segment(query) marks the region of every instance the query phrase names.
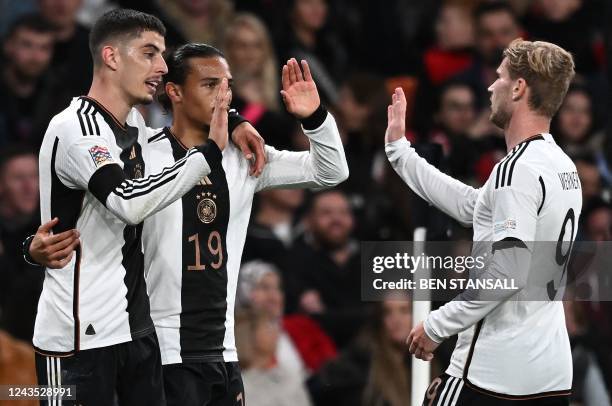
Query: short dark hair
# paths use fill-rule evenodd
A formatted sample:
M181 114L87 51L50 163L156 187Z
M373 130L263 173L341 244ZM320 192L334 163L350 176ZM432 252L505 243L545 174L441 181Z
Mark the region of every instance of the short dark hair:
M476 23L485 15L500 12L504 12L509 14L517 25L519 21L515 11L510 4L505 1L486 1L479 4L475 9L473 15Z
M93 26L89 35L89 46L95 67L100 63L100 47L103 43L120 36L127 36L134 37L138 36L145 31L153 31L165 37L166 29L162 22L155 16L142 12L130 9L118 8L107 12L98 19Z
M5 38L9 38L13 36L18 30L23 28L39 33L50 33L54 31L53 26L48 22L38 13L29 13L22 15L12 22L8 29L6 33Z
M201 43L188 43L179 47L167 54L166 58L166 62L168 69L168 73L163 78L164 85L170 82L178 84L184 84L190 69L189 60L193 58L211 58L215 57L226 58L222 51L210 45ZM164 91L158 95L158 101L166 111L171 111L171 101Z

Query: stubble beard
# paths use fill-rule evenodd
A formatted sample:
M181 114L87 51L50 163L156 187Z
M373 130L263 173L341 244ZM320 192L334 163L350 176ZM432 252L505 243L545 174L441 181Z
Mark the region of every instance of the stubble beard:
M503 106L498 106L498 108L492 110L490 117L491 122L499 128L503 130L506 127L510 120L511 116L507 109L504 109Z

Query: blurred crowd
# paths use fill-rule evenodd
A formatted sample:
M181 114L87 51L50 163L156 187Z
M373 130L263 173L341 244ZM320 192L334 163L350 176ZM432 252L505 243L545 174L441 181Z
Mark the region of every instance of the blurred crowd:
M584 200L578 239L586 241L611 241L612 123L606 120L611 107L612 8L603 0L384 0L23 0L0 2L0 35L2 39L0 82L0 383L32 382L33 357L28 357L36 308L44 274L40 269L23 262L20 243L39 225L37 152L50 118L65 108L72 97L87 93L93 71L88 45L88 29L100 14L118 5L156 14L167 26L166 45L171 48L188 41L209 43L224 51L234 77L233 104L260 132L267 143L280 149L305 150L309 144L296 121L286 113L279 94L280 67L290 57L308 60L323 101L336 117L347 155L351 177L336 189L320 192L296 190L270 190L258 194L248 232L238 290L237 339L248 402L252 406L297 405L406 405L410 392L410 358L403 343L412 326L411 304L407 297L391 297L377 304L361 301L359 240L411 240L415 227L426 226L428 240L471 240L470 232L414 196L389 167L384 152L386 109L392 89L400 85L408 96L407 135L419 153L448 174L476 187L484 183L496 162L506 154L503 134L489 122L489 92L505 47L516 37L546 40L562 46L575 56L577 75L550 129L555 139L577 163ZM612 387L612 305L608 302L568 302L566 316L574 354L574 403L588 406L608 404L606 392ZM170 117L156 104L141 108L150 126L168 125ZM433 367L438 373L446 367L453 343L442 346Z

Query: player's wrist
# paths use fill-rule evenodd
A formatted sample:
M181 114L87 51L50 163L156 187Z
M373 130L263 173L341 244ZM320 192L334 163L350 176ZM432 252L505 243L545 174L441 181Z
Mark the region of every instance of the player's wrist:
M440 336L436 333L434 331L429 324L427 318L423 323L423 327L424 331L428 338L438 344L442 343L444 340L444 338Z
M249 122L246 118L242 116L234 109L230 109L228 113L228 131L230 135L233 135L234 130L239 126L244 123L249 123Z
M34 266L43 266L37 262L32 256L30 252L30 248L35 235L30 235L23 241L22 248L22 252L24 260L27 263Z
M327 117L327 111L321 103L314 112L308 116L300 119L302 126L305 130L313 130L319 128L324 122Z

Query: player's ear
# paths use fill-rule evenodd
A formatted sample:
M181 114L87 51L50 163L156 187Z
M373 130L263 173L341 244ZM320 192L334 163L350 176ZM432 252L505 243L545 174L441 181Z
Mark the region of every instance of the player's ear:
M515 82L512 89L512 99L513 101L517 101L521 99L525 94L527 90L527 82L522 78L518 78Z
M173 82L168 82L165 86L165 91L168 97L172 103L178 103L182 102L182 94L181 89L178 85Z
M118 68L118 64L119 54L118 49L110 45L104 45L101 50L101 56L103 64L107 66L112 70L116 71Z

